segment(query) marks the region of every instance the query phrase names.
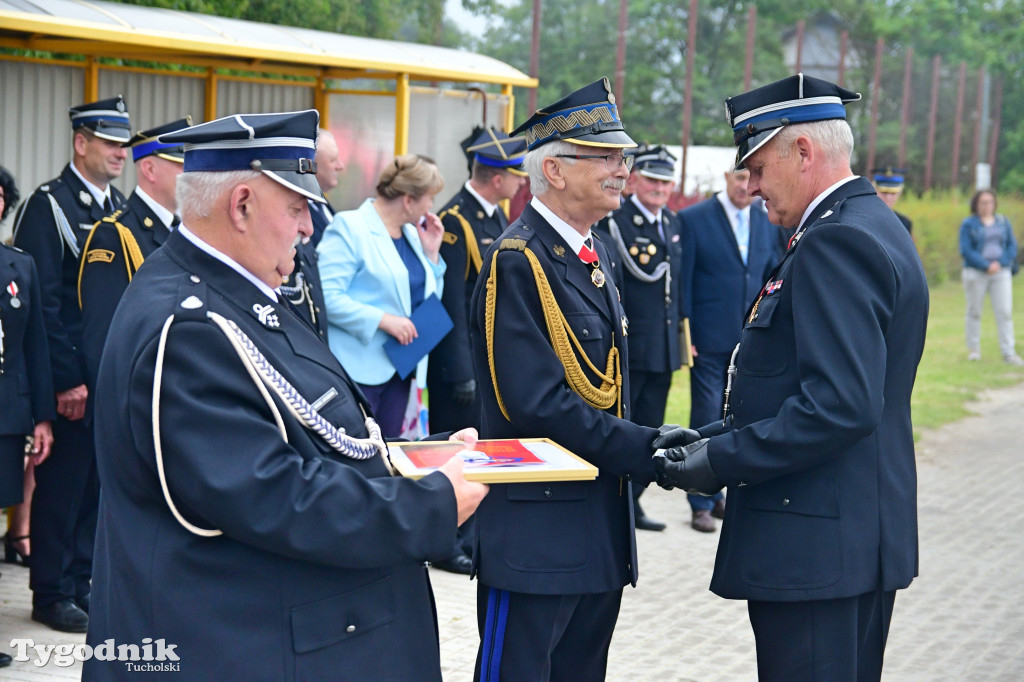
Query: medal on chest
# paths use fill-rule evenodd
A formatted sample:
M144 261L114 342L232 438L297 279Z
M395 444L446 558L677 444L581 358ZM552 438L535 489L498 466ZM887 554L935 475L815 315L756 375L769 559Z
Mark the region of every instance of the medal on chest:
M12 281L7 285L6 290L11 295L10 306L15 309L20 308L22 303L18 295L20 290L16 282Z

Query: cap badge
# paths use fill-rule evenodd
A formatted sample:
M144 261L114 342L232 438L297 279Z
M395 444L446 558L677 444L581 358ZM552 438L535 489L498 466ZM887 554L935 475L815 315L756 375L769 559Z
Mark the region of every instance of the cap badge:
M607 77L602 79L604 87L606 90L608 95L607 99L610 104L615 104L615 97L610 85L610 83Z

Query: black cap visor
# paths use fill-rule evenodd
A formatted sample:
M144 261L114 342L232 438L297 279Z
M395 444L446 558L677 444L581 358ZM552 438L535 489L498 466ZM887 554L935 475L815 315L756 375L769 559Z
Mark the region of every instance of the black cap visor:
M784 126L761 131L744 139L738 143L735 171L746 170L745 162L748 158L781 131Z
M96 137L121 143L127 143L131 138L130 127L108 123L104 121L100 121L92 125L87 125L79 126L89 129Z
M290 189L318 203L327 203L314 174L292 171L272 170L260 169L262 173L269 178Z

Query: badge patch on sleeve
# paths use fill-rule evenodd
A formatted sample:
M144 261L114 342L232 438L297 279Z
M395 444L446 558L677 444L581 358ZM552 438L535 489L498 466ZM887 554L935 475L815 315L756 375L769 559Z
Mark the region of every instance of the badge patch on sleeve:
M112 251L104 249L94 249L87 252L86 261L88 263L98 262L111 263L115 257L115 253Z

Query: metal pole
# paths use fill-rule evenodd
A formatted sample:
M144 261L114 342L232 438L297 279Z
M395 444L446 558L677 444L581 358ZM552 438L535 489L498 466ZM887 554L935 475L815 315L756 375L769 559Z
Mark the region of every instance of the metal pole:
M744 76L744 91L749 91L751 87L755 42L756 29L757 7L753 4L749 7L748 14L748 19L746 39L746 50Z
M400 156L408 153L409 136L410 104L409 74L401 73L396 76L395 107L395 155Z
M806 21L802 19L797 22L797 39L795 63L795 72L797 73L801 72L802 66L802 55L805 25Z
M685 185L687 162L687 154L690 135L692 108L692 84L694 65L694 57L696 49L697 17L697 10L698 0L690 0L688 20L688 26L686 50L686 72L684 90L681 172L680 185L681 192L685 193Z
M951 189L957 188L958 180L958 168L960 160L961 135L966 76L966 63L961 61L958 74L958 82L956 112L954 123L950 185Z
M998 141L1001 125L1001 117L1003 90L1002 76L996 79L995 94L995 99L993 105L993 125L990 139L988 161L990 168L991 184L992 188L996 186L996 171L998 152Z
M903 80L903 91L902 114L899 149L898 164L901 168L905 168L906 160L906 144L907 134L911 117L912 101L911 92L912 88L911 83L914 51L912 47L908 47L905 62Z
M530 64L530 76L535 79L538 79L539 67L539 56L540 34L542 4L540 0L533 0L533 19ZM528 115L530 115L537 110L537 88L530 88L528 95L528 106L529 110Z
M884 48L884 39L880 37L876 41L874 79L872 89L872 101L867 163L865 175L870 176L874 167L877 137L878 115L883 52Z
M849 32L844 30L841 34L840 39L840 49L838 71L837 81L838 85L843 86L845 77L845 62L848 46Z
M975 115L975 131L971 164L972 177L976 177L976 172L977 166L980 161L981 135L983 113L982 109L985 91L984 89L985 79L985 67L981 66L978 71L977 100Z
M936 54L933 58L932 79L932 88L929 113L929 123L926 149L925 172L924 187L925 191L931 190L932 180L932 165L934 156L935 134L937 115L938 94L939 86L939 79L941 64L941 56Z
M623 115L623 108L625 99L624 94L625 66L626 38L626 34L628 23L628 0L620 0L618 32L616 60L615 81L615 91L620 119Z

